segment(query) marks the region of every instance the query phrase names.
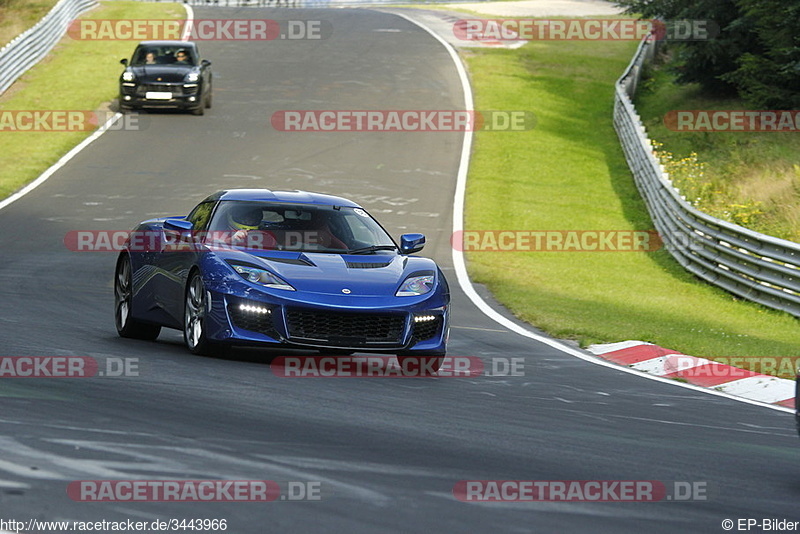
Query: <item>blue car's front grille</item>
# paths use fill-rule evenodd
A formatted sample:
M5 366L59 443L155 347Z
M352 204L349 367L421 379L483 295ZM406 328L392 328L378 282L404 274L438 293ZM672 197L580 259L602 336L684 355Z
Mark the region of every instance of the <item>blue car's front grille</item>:
M278 339L280 337L274 326L272 313L255 313L243 310L236 303L228 305L228 310L231 320L236 327L247 330L264 334L274 339Z
M306 343L311 343L334 347L345 347L384 348L394 346L401 346L407 318L404 314L389 314L334 312L286 308L286 321L289 340Z
M415 341L423 341L431 339L438 333L443 320L442 316L438 316L435 320L413 324L413 337Z

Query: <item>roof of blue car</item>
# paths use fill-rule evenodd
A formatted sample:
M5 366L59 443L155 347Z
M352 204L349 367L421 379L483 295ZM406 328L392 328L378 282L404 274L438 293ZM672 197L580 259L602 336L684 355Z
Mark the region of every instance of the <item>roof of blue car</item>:
M251 201L284 202L323 205L329 205L353 207L361 207L356 203L344 198L325 194L294 190L296 191L277 191L265 189L234 189L228 190L220 191L210 196L207 200L230 200Z

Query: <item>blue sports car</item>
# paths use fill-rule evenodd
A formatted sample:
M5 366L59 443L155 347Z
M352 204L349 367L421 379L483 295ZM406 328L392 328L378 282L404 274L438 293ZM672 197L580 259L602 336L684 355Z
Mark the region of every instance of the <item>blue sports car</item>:
M343 198L309 192L244 189L215 192L196 206L188 216L146 220L134 228L117 260L115 276L115 322L120 337L154 340L163 326L182 330L187 348L195 354L219 353L234 345L315 349L327 354L351 354L358 351L396 354L402 364L438 369L445 357L448 332L450 294L446 278L433 260L412 255L422 249L426 240L423 234L403 234L398 246L380 224L359 205Z

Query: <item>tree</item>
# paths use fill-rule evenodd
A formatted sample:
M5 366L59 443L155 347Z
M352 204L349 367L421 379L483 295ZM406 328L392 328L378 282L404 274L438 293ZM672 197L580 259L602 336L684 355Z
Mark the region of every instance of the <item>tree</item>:
M698 82L708 91L718 94L735 94L736 88L732 81L724 79L723 75L730 73L738 68L737 59L753 44L749 29L738 23L739 10L734 0L620 0L616 3L625 8L628 14L640 13L646 18L658 18L666 21L689 20L710 20L719 28L719 34L708 40L669 43L674 56L674 65L678 74L678 81L682 83Z
M709 40L671 43L674 58L673 65L677 70L679 83L699 82L707 91L720 95L725 95L735 91L751 106L758 108L792 109L800 106L800 0L618 0L617 4L625 8L628 13L639 13L648 18L661 18L667 20L712 20L719 26L720 34Z
M800 109L800 2L793 0L736 0L743 19L750 25L759 45L752 50L746 50L737 60L737 69L721 77L737 87L740 95L752 106L767 109Z

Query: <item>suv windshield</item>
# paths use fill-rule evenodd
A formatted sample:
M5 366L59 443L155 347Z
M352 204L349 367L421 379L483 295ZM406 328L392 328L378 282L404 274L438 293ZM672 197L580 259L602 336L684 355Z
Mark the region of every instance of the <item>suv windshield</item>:
M333 253L373 253L383 250L397 250L391 238L367 212L360 208L288 203L271 203L248 201L221 201L215 211L209 226L208 239L217 243L259 249Z
M169 46L144 46L137 48L131 62L131 66L162 65L182 65L193 66L197 64L193 49L177 45Z

